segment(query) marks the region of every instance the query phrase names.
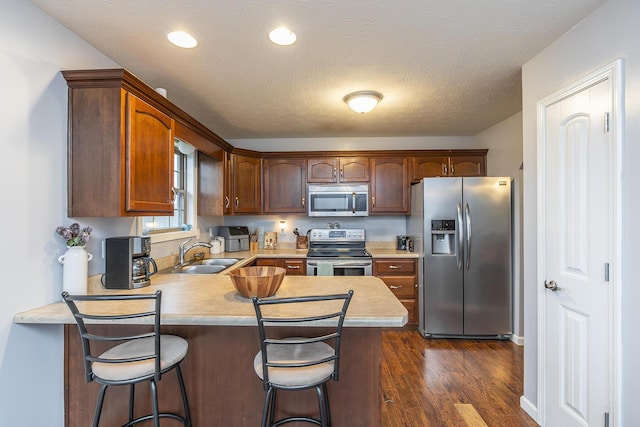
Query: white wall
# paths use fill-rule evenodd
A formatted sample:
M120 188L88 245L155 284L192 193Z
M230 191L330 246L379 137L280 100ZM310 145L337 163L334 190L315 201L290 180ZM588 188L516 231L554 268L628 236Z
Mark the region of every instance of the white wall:
M537 189L536 162L536 103L543 98L619 58L624 58L625 86L625 124L622 167L623 229L622 271L617 273L622 285L622 418L617 418L620 426L640 426L640 363L640 311L636 308L640 297L637 273L637 261L640 257L640 248L636 242L640 236L640 193L637 188L640 181L640 168L636 165L640 155L640 48L640 3L636 0L611 0L523 66L523 123L524 197L525 313L525 332L527 339L525 350L525 360L524 397L535 406L537 399L537 347L533 339L537 334L536 326L537 312L537 293L543 278L536 278L536 193Z
M4 226L2 233L3 246L0 273L3 295L0 299L0 424L6 427L63 426L63 361L62 330L60 326L30 326L12 324L13 313L58 300L61 290L61 267L56 260L66 249L63 240L55 234L55 226L71 224L66 215L66 198L67 86L60 73L61 69L115 67L115 63L25 0L3 0L0 16L0 91L2 98L0 109L3 154L0 158L0 178L3 185L2 205ZM104 220L92 223L98 236L107 232ZM111 231L119 226L111 224ZM84 225L87 221L77 219Z

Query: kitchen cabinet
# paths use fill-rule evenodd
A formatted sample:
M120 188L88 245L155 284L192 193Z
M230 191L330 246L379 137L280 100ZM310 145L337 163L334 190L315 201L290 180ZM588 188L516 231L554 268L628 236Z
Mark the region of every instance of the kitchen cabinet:
M410 213L410 186L408 169L409 167L409 159L405 157L377 157L370 160L371 171L370 196L370 214L406 214Z
M61 72L68 84L68 151L67 192L68 200L67 213L69 217L87 217L152 216L173 215L173 176L174 138L178 133L188 139L198 150L214 155L221 155L221 148L228 150L231 146L125 69L100 69L96 70L66 70Z
M118 87L112 88L79 87L69 89L68 201L68 217L104 217L158 215L171 215L173 211L172 201L174 128L170 117L133 94Z
M287 275L303 275L303 276L307 274L306 267L306 258L259 258L255 261L257 266L272 266L281 267L285 269Z
M443 153L423 154L412 157L413 165L413 172L412 181L417 182L421 179L427 177L483 176L486 176L486 154L488 150L460 150L460 152L452 153Z
M263 175L264 183L264 188L263 192L264 200L264 214L291 213L306 213L306 159L298 158L282 159L268 158L264 160L264 171Z
M235 154L231 154L228 164L228 183L230 190L230 206L232 214L260 214L262 201L261 192L262 168L262 163L260 158L251 156Z
M366 157L326 157L322 158L311 158L307 159L307 183L332 183L369 182L370 178L369 173L369 159Z
M373 258L373 275L382 279L392 292L406 308L408 312L408 321L407 326L414 327L418 325L418 281L417 258Z
M209 216L222 216L225 203L224 190L224 162L198 151L198 215Z

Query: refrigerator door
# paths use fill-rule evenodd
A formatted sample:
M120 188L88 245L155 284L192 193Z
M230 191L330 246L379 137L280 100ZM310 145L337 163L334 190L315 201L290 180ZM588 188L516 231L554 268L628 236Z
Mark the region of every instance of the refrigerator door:
M463 318L463 266L460 242L462 238L458 210L462 203L462 178L429 178L424 180L424 253L424 326L423 335L462 335L464 331Z
M463 206L464 248L464 335L504 335L512 333L511 316L512 283L511 262L511 179L507 177L483 177L479 178L463 178L462 198Z

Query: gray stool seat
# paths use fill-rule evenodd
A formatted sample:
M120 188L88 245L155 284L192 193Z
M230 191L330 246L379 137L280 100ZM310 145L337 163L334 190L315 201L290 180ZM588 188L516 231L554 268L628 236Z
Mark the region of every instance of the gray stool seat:
M121 381L132 380L155 374L155 363L153 359L118 363L93 362L93 372L95 376L103 380L114 381ZM155 338L150 337L126 342L112 348L101 354L98 358L107 359L114 359L137 358L154 354L155 350ZM187 355L188 345L186 340L180 337L172 335L160 335L160 341L161 351L160 370L163 371L180 362Z
M296 338L288 338L281 341L291 341L293 344L267 345L267 359L271 364L268 368L268 374L270 382L275 385L287 387L297 387L314 384L331 379L334 371L334 360L312 365L291 368L290 365L295 363L306 364L332 357L335 353L334 348L324 342L304 343L295 343ZM254 369L259 378L263 380L262 350L254 357ZM288 367L278 367L277 364L286 364Z

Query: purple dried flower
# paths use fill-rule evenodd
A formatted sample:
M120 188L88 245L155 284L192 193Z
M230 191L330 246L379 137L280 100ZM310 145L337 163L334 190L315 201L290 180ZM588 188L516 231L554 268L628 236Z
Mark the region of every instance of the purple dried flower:
M67 246L83 246L87 243L90 238L90 234L92 231L92 227L85 227L81 229L79 223L74 223L67 227L63 227L61 226L56 228L56 233L63 237L66 241Z

